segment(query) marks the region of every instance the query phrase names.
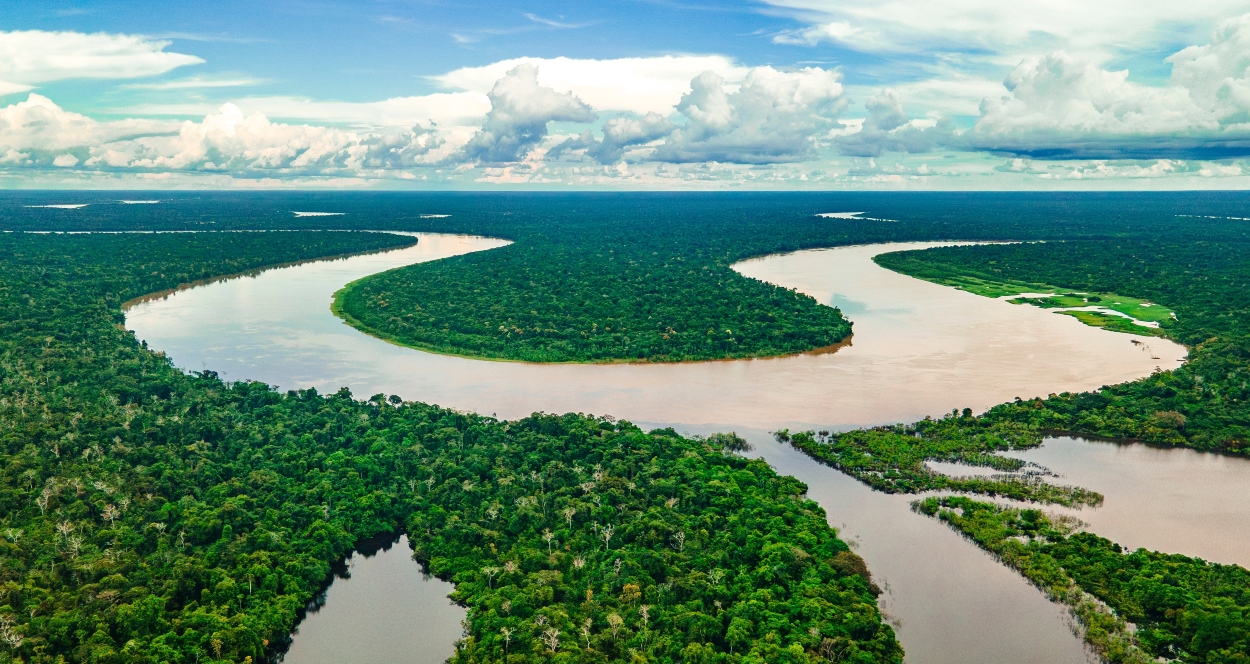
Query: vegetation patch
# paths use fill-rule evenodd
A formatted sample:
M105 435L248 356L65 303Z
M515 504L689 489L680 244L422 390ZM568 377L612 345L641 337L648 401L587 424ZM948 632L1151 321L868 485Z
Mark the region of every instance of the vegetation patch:
M970 409L961 414L956 412L940 419L927 419L908 425L896 425L838 433L806 431L791 435L786 429L776 433L778 441L792 446L810 456L886 493L915 493L939 490L963 492L1072 506L1099 505L1103 499L1100 494L1077 487L1052 485L1036 474L1018 473L1024 469L1024 462L997 454L1002 451L1026 449L1039 445L1043 439L1035 427L1023 426L1011 421L994 421L973 417ZM1002 471L1000 475L985 477L952 477L932 470L926 466L925 461L954 462Z
M1073 316L1086 325L1106 329L1110 331L1149 336L1163 336L1163 332L1158 328L1139 325L1132 320L1121 316L1096 311L1066 310L1057 313Z
M1156 323L1171 321L1176 315L1170 309L1138 298L1132 298L1111 293L1070 293L1070 292L1041 297L1021 297L1008 300L1014 304L1029 304L1043 308L1064 310L1082 307L1094 307L1120 313L1132 320Z
M1092 533L1076 532L1070 519L1048 515L1038 510L1005 507L961 497L931 497L914 504L918 512L937 517L1012 567L1058 602L1068 605L1084 627L1084 638L1105 661L1140 663L1168 660L1199 663L1244 661L1250 648L1250 571L1235 565L1221 565L1194 558L1139 549L1133 552Z

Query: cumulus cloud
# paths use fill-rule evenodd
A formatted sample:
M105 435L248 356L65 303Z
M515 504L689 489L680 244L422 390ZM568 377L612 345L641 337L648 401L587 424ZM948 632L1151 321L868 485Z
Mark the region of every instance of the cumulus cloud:
M375 169L401 169L428 164L438 159L443 140L432 131L420 129L388 132L358 132L318 126L274 123L261 114L245 115L238 107L228 103L199 122L178 123L138 120L102 122L64 110L43 96L31 94L28 100L0 109L0 161L7 167L45 167L174 171L212 171L249 175L262 173L361 175Z
M1224 21L1216 30L1210 44L1190 46L1167 58L1173 64L1172 83L1185 90L1196 103L1210 110L1225 125L1250 121L1250 14Z
M650 159L676 163L711 161L750 164L800 161L814 156L817 139L838 126L837 116L844 106L843 89L838 72L811 67L786 73L767 66L750 69L742 85L735 92L729 92L722 77L712 72L704 72L691 81L689 89L676 108L687 120L655 149Z
M599 111L625 111L640 115L655 113L666 116L671 113L689 87L690 80L704 71L713 71L731 84L741 83L748 69L739 65L730 58L718 55L668 55L655 57L608 59L546 58L522 58L506 60L479 67L461 68L431 79L444 88L486 94L509 71L523 63L538 68L538 83L558 92L572 94Z
M274 123L261 114L246 115L236 106L227 103L216 113L199 122L184 122L176 136L135 140L119 146L106 145L93 156L93 163L121 167L177 170L198 169L240 172L280 170L298 172L354 171L409 167L421 164L428 153L440 145L436 135L420 130L398 134L361 133L317 126Z
M1200 108L1183 88L1175 87L1156 88L1128 82L1128 71L1108 72L1089 62L1077 60L1063 53L1053 53L1041 58L1027 60L1014 70L1004 83L1010 95L984 100L980 119L967 137L970 147L1046 157L1097 157L1109 151L1120 152L1132 149L1143 137L1151 135L1183 135L1197 129L1210 131L1218 128L1209 110Z
M958 132L948 119L911 121L903 111L900 93L889 89L867 101L868 114L858 132L834 137L833 141L844 154L874 158L885 152L923 152L936 147L1011 154L1051 160L1076 159L1102 160L1223 159L1250 155L1250 15L1222 22L1209 44L1188 47L1168 58L1174 69L1171 77L1164 85L1148 85L1130 80L1128 70L1110 71L1093 62L1061 51L1023 59L1001 83L1004 93L983 98L974 127Z
M1003 83L1010 94L985 100L977 124L962 137L967 148L1013 153L1043 158L1217 158L1250 155L1250 88L1246 66L1250 61L1250 20L1244 17L1223 23L1210 44L1187 48L1172 56L1173 74L1166 86L1149 86L1128 81L1128 71L1109 71L1061 52L1023 61Z
M38 83L73 78L123 79L158 75L183 66L203 63L200 57L164 51L170 42L131 35L101 33L87 34L75 32L28 30L0 32L0 82L0 92L14 92Z
M834 138L834 142L843 154L865 157L876 157L887 151L916 153L929 151L938 143L949 139L953 132L949 121L941 121L929 126L912 120L904 111L901 96L896 90L887 89L868 100L865 105L868 112L859 132Z
M88 158L91 148L113 142L135 140L142 137L168 133L177 126L173 123L140 119L131 119L109 122L99 122L86 116L64 110L47 98L36 94L30 94L27 100L0 108L0 152L6 156L0 162L12 166L46 166L60 160L55 165L62 167L71 165L65 155L69 154L80 160Z
M547 136L548 124L553 121L588 122L595 120L597 116L589 106L570 93L562 93L538 83L538 69L531 64L523 63L509 70L505 76L497 81L488 95L491 103L491 109L484 124L463 149L466 159L490 163L519 162Z
M652 142L667 136L678 127L658 113L648 113L641 118L633 117L612 118L603 124L603 138L596 138L592 132L588 130L576 137L567 139L547 152L547 158L553 159L566 152L579 149L585 149L588 156L603 164L613 164L621 161L627 149Z

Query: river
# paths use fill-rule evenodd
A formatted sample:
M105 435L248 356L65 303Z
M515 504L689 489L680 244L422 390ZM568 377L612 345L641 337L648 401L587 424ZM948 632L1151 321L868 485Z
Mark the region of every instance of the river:
M427 353L384 343L345 325L328 311L332 293L349 281L393 267L501 246L501 240L421 233L416 247L345 259L315 262L192 288L129 308L126 326L187 370L211 368L229 380L256 379L287 389L311 387L332 391L346 385L360 398L379 392L513 419L535 411L607 413L648 426L671 426L690 433L736 429L779 471L803 479L843 537L853 542L887 592L880 601L913 663L978 662L1084 662L1087 658L1063 611L1013 573L939 523L911 513L908 498L877 493L772 441L769 432L779 428L845 428L916 419L965 407L979 410L1013 398L1096 388L1177 366L1186 349L1165 340L1107 332L1038 308L997 301L907 277L878 267L870 257L885 251L941 246L933 243L858 246L806 251L745 261L735 266L742 274L799 290L840 309L854 322L854 342L836 352L769 359L679 364L548 365L475 360ZM399 601L398 590L375 598L378 603ZM1059 446L1048 445L1033 453L1049 454ZM310 630L304 625L292 651ZM1059 468L1075 478L1078 468Z
M467 614L466 610L453 604L446 596L453 590L452 584L424 576L419 565L412 560L412 550L405 535L396 540L354 554L346 561L344 573L329 586L319 606L309 611L301 622L282 661L287 664L441 664L454 653L454 642L462 632L461 622Z

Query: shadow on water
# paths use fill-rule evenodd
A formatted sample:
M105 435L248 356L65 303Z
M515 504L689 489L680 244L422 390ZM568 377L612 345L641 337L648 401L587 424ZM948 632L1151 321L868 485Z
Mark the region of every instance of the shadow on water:
M468 612L447 599L453 585L427 575L421 565L412 558L412 550L406 535L387 534L361 541L355 553L337 565L328 587L306 606L286 652L275 659L286 664L441 664L454 653L454 644L463 632L461 622Z

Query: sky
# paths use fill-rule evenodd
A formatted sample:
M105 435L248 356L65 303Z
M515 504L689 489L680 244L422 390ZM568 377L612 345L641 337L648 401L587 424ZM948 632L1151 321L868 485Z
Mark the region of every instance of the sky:
M594 2L468 0L218 0L207 2L136 0L6 0L0 19L0 188L204 188L834 190L1238 189L1250 187L1250 0L1013 0L598 0Z

